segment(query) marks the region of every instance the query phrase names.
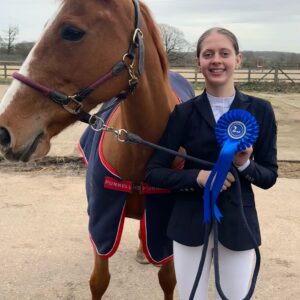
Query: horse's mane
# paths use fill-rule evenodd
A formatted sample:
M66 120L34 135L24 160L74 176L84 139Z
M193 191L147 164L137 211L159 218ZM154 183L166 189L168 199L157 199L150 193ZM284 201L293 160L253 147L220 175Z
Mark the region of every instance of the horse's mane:
M165 76L167 76L168 66L168 61L161 40L160 33L155 22L154 22L150 12L146 5L144 3L140 2L140 6L141 12L143 16L148 30L151 35L157 50L163 72Z

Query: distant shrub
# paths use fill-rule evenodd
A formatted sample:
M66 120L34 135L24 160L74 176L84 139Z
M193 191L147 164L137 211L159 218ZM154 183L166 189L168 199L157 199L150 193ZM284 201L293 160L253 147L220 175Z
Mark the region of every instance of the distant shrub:
M299 93L300 91L300 83L289 83L283 82L276 84L272 82L249 82L245 83L237 83L236 85L240 90L247 91L268 92L274 93L278 92L283 93Z
M242 91L266 92L275 93L279 92L282 93L300 93L300 83L286 83L284 82L276 84L272 82L247 82L245 83L239 82L235 84L238 89ZM198 84L193 84L193 88L198 91L204 89L204 83L196 83Z

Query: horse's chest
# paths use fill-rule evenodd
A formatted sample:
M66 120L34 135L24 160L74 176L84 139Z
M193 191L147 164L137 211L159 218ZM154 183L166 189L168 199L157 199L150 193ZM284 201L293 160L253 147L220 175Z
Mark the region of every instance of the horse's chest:
M126 199L126 217L132 218L135 219L141 219L144 211L144 196L137 193L132 193L134 194L129 194Z
M146 165L146 163L150 157L151 151L142 146L123 143L118 142L117 140L108 133L104 133L102 148L103 155L108 164L115 170L122 179L130 180L137 184L143 181Z

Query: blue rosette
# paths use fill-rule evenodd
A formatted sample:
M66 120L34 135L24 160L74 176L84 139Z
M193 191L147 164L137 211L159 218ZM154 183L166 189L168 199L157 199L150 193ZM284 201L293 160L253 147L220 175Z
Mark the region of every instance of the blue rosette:
M217 199L231 166L233 158L236 153L244 150L254 144L258 136L259 131L259 127L254 117L247 111L239 109L231 110L221 116L216 125L215 132L216 138L218 142L222 147L217 161L206 183L204 191L204 223L211 221L212 209L214 217L220 222L222 216L216 204Z

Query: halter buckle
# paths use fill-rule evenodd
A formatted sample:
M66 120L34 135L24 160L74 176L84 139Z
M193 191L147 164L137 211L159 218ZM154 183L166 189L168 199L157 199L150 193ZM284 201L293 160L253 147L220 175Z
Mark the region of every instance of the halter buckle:
M68 102L67 104L63 105L63 108L70 113L75 115L79 114L83 106L83 104L77 100L76 99L77 94L76 96L76 94L72 96L68 96L69 101Z

